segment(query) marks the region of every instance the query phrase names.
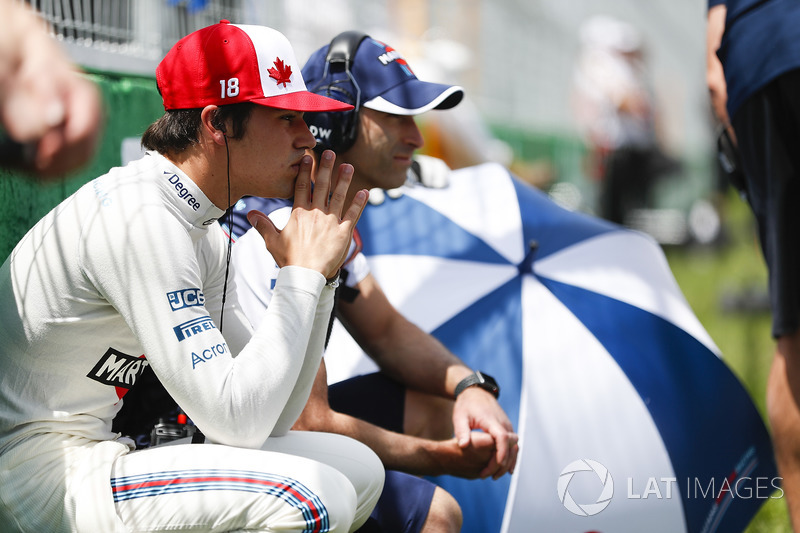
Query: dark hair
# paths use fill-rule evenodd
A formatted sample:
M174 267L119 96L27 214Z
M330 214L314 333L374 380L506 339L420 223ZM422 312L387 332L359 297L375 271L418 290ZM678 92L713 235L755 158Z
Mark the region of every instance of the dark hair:
M193 108L190 109L169 110L147 128L142 137L141 144L146 150L154 150L162 154L182 152L198 141L198 134L200 126L202 108ZM229 118L232 122L232 132L228 132L228 138L238 139L244 135L249 117L255 104L246 102L242 103L220 106L214 119L216 123L225 123Z

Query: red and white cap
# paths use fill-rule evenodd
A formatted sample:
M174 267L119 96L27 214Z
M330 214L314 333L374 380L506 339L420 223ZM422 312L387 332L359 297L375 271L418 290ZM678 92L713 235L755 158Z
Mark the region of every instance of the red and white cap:
M232 24L225 19L216 24L196 31L179 40L166 55L156 69L156 79L166 110L200 108L210 105L224 105L247 102L280 109L315 112L351 110L353 106L308 91L301 75L301 68L286 37L278 31L264 26Z

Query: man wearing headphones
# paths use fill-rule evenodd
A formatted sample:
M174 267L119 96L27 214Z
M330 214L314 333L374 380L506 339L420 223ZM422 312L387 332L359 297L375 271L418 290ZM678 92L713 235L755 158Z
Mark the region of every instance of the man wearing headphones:
M450 494L424 480L396 475L392 470L419 475L453 475L468 478L500 477L513 471L519 447L510 421L496 399L500 389L491 377L467 367L439 342L403 317L389 302L366 266L366 259L352 247L336 306L337 316L379 367L381 371L328 386L323 362L308 403L295 428L338 433L350 436L370 445L388 469L384 495L372 515L393 511L399 513L397 522L383 522L386 531L459 531L460 510ZM342 113L307 113L303 116L317 140L315 151L317 163L322 150L331 149L337 153L337 161L354 165L353 185L355 189L394 189L405 183L414 153L424 142L413 116L434 109L449 109L458 104L464 93L460 87L420 81L400 54L391 47L359 32L345 32L312 55L302 70L310 91L354 105L354 110ZM254 228L241 235L233 247L233 261L237 267L237 293L246 314L257 321L269 303L274 261L255 245L262 238ZM245 228L244 217L250 209L273 210L276 203L260 198L245 198L235 206L229 225L237 237ZM284 207L271 215L280 227L290 210Z

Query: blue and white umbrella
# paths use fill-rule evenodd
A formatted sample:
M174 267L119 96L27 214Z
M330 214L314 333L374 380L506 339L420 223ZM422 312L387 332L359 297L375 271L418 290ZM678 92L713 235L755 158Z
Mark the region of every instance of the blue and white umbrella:
M747 392L720 358L719 351L686 302L657 244L649 237L558 206L543 194L513 177L501 166L487 164L453 172L448 188L405 187L401 196L367 208L358 226L372 271L396 307L424 330L431 332L470 366L493 375L502 386L500 401L522 438L516 474L497 480L466 480L445 476L434 479L455 496L463 508L465 532L719 532L742 531L766 498L781 496L768 433ZM338 324L325 356L332 381L375 369Z

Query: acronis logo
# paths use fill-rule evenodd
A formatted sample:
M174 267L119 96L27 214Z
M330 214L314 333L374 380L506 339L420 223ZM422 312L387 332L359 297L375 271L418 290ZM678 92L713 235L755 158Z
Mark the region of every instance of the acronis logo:
M223 342L207 348L201 351L200 353L192 352L192 369L194 370L198 365L209 361L217 357L228 353L227 344Z
M173 328L177 338L180 342L197 334L217 328L210 316L205 316L185 322Z
M203 292L197 288L190 288L166 293L171 309L174 311L184 308L203 305L205 301Z

